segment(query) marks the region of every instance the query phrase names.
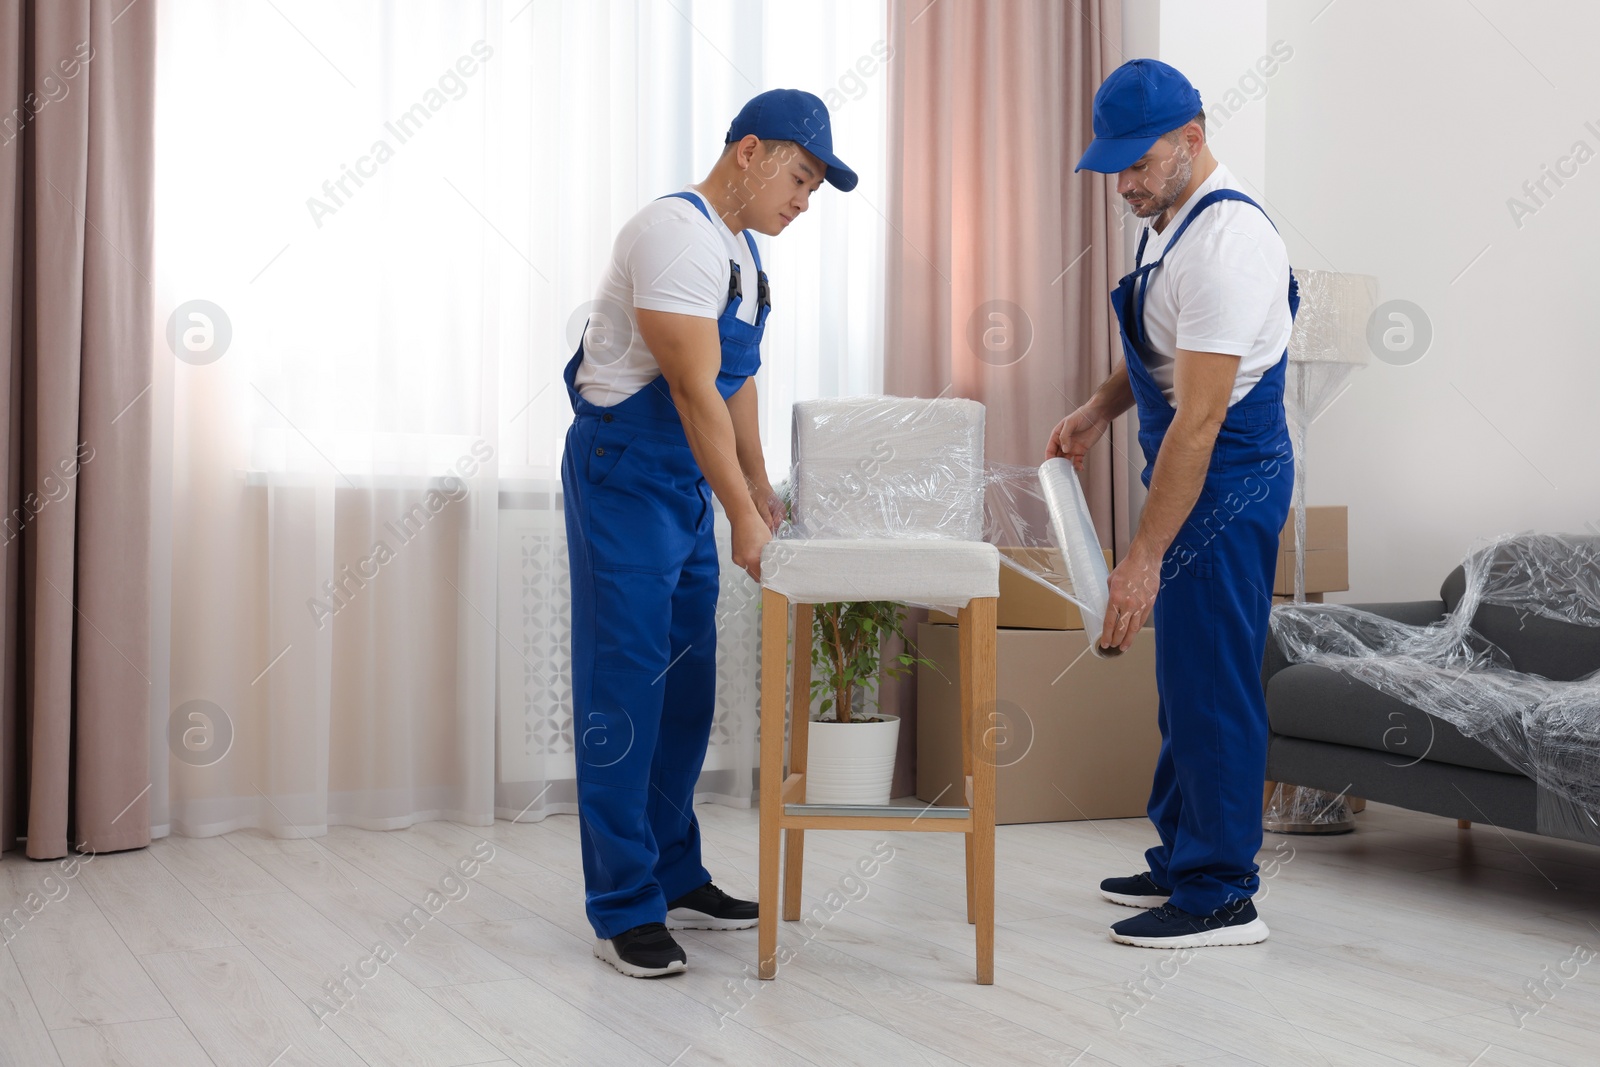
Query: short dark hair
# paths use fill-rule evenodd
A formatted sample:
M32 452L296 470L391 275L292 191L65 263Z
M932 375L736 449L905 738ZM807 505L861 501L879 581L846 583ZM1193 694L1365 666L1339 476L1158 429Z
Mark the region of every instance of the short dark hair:
M1186 126L1192 123L1196 123L1201 127L1203 134L1206 130L1206 117L1203 109L1187 122L1163 135L1164 138L1176 144L1179 139L1179 132Z
M798 143L790 140L764 139L759 139L764 148L764 153L768 155L782 147L798 148ZM724 155L740 142L742 138L725 142L724 149Z

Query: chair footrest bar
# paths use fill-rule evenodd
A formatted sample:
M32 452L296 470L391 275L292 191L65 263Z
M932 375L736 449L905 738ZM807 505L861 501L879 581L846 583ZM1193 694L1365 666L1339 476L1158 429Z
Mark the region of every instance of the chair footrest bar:
M782 812L788 816L901 818L913 821L920 819L967 819L972 811L964 807L937 807L927 806L915 807L906 805L786 803Z

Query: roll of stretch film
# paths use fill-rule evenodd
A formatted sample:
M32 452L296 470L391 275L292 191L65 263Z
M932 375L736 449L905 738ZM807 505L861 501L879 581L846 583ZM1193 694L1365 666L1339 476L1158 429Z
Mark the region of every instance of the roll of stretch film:
M1038 470L1049 517L1052 539L1062 553L1073 590L1072 598L1082 610L1090 649L1096 657L1106 658L1121 654L1118 648L1102 648L1099 643L1109 603L1109 573L1077 474L1069 460L1057 457L1046 461Z

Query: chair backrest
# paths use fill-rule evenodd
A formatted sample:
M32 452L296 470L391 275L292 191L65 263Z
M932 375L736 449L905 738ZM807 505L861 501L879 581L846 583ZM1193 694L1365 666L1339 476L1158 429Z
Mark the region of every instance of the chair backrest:
M982 541L984 492L984 405L975 401L951 398L923 399L877 396L860 396L795 403L793 411L793 512L797 536L832 539L929 538Z

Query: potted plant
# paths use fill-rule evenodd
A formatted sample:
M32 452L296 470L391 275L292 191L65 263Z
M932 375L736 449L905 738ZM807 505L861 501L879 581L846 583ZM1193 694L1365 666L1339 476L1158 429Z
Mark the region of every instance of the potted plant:
M881 645L889 637L898 637L909 647L903 628L904 608L892 602L839 602L813 606L812 697L821 697L818 717L809 725L806 779L806 803L883 804L889 799L899 729L899 717L880 713L866 714L866 698L876 694L882 676L901 677L915 664L930 662L914 653L902 652L883 662Z

